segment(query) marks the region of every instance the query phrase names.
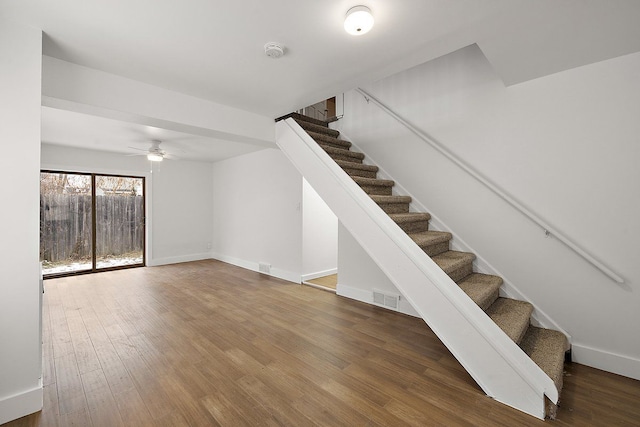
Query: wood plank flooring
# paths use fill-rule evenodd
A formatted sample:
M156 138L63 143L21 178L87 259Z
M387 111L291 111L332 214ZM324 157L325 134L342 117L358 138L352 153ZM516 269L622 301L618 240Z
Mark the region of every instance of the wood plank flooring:
M640 426L640 382L576 364L568 365L562 401L556 421L540 421L487 398L422 320L366 305L306 286L300 286L212 260L157 267L142 268L47 280L44 310L44 411L9 423L4 427L33 426L422 426Z

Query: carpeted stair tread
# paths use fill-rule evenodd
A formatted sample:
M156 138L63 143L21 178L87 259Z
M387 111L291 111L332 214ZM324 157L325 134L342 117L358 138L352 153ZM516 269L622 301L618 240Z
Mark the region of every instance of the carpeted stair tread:
M452 271L468 263L471 263L476 258L475 254L467 252L451 251L446 252L433 257L432 256L433 261L444 271L448 274Z
M560 332L554 330L530 326L529 329L522 340L520 346L523 350L554 382L558 388L562 388L562 375L564 368L565 351L568 346L566 336Z
M404 231L408 234L420 232L427 231L429 226L429 221L431 217L429 213L415 213L412 212L408 213L393 213L388 216Z
M432 257L445 252L449 250L449 243L452 237L451 233L447 232L426 230L428 231L424 231L415 233L409 233L409 237L428 255Z
M389 180L385 180L373 178L369 178L357 176L352 175L351 178L369 195L392 195L392 188L395 184L394 181Z
M338 156L342 160L349 159L349 161L361 163L365 156L365 155L359 152L355 152L348 150L335 147L322 143L318 143L331 157Z
M430 214L426 213L422 213L410 212L412 213L407 213L389 214L389 216L395 222L399 224L402 223L420 221L427 221L431 218Z
M452 234L448 232L436 231L424 231L426 232L414 233L409 234L409 236L417 245L421 247L450 241L452 237Z
M348 162L349 161L340 160L336 160L336 162L340 167L345 168L356 169L365 171L369 171L377 173L379 169L377 166L360 163Z
M391 195L393 196L385 195L370 195L374 202L379 203L410 203L412 200L410 196L403 196Z
M315 141L333 146L337 148L349 149L352 145L350 141L343 140L321 133L311 131L307 131L307 134L312 137Z
M321 126L328 127L328 122L322 120L307 116L294 112L280 117L275 119L276 122L289 118L293 118L296 122L300 121L304 121L316 124Z
M520 344L521 348L554 382L559 393L563 386L563 378L565 350L569 347L565 335L558 331L530 326ZM551 401L547 400L546 410L548 418L555 419L557 408Z
M378 167L373 165L368 165L361 163L357 163L338 159L334 159L339 166L347 173L352 177L356 176L368 178L377 178Z
M410 207L411 197L407 196L381 195L375 195L371 194L370 196L385 212L389 214L404 213L408 213Z
M372 186L389 187L393 187L395 184L395 182L391 180L387 180L374 178L356 177L351 177L355 182L360 185Z
M303 120L296 120L297 122L304 130L328 135L337 138L339 135L339 131L320 125Z
M477 273L473 273L458 283L460 287L481 309L485 311L496 301L499 296L499 290L504 280L498 276Z
M506 298L498 298L486 311L487 314L516 344L520 342L524 336L530 323L530 317L533 311L533 307L530 303L522 301Z

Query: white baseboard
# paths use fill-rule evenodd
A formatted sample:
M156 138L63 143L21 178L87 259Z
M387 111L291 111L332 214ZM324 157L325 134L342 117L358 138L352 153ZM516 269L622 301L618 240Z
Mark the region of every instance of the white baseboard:
M638 380L640 380L640 360L632 357L621 355L598 349L577 343L573 343L571 349L572 361L606 371Z
M243 268L253 271L259 272L259 262L255 261L250 261L229 256L222 254L214 253L211 254L211 258L237 266ZM291 282L299 284L301 283L301 274L274 267L272 267L269 275L275 277Z
M337 274L337 268L333 268L335 269L331 269L317 272L314 273L304 274L301 277L302 282L315 279L317 278L335 274Z
M200 253L198 254L192 254L180 256L151 259L147 264L147 266L157 266L171 264L209 259L213 258L211 253Z
M36 412L41 410L43 406L43 388L41 384L30 390L0 400L0 424L2 424Z
M387 309L391 311L397 311L384 306L373 303L373 290L365 290L337 283L336 292L337 295L352 299L372 305ZM398 306L398 312L415 317L421 317L417 312L405 298L401 296Z
M276 268L272 268L270 275L293 283L301 284L301 274L299 273L292 272L285 270ZM257 272L257 267L256 270Z

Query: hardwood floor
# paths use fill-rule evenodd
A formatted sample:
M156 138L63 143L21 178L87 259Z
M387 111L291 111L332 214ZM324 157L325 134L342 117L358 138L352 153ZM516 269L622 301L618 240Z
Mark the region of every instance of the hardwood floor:
M343 298L327 292L278 280L216 261L201 261L167 266L115 271L46 281L44 313L44 411L9 423L4 426L245 426L270 425L309 426L544 426L587 426L640 425L640 382L575 364L568 365L562 404L556 421L542 422L488 398L421 320Z
M325 276L303 282L303 283L323 289L335 292L337 287L338 279L338 274L333 274L331 275Z

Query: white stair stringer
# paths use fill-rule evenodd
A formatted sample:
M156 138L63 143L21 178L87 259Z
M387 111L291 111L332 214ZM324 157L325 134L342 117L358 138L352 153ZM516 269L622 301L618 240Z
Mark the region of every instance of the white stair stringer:
M488 396L540 419L545 417L545 395L555 404L558 399L558 392L553 382L410 238L376 204L292 118L276 122L276 142L278 146L327 204L346 228L415 309L427 324L469 373Z

